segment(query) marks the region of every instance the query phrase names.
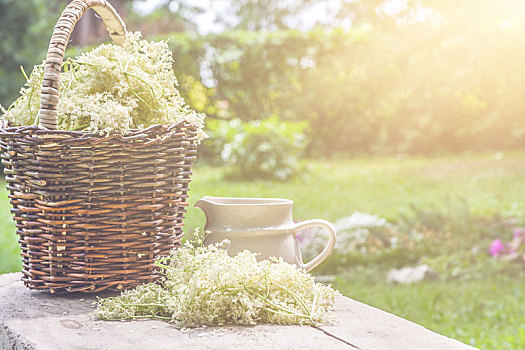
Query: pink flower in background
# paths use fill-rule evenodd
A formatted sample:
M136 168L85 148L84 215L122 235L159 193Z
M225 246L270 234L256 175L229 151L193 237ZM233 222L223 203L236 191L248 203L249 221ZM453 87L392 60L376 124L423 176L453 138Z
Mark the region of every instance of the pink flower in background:
M520 237L521 233L522 233L521 229L516 229L514 232L514 233L513 237L516 238Z
M501 240L502 239L495 239L491 244L489 250L490 255L494 257L498 256L504 249L504 246Z

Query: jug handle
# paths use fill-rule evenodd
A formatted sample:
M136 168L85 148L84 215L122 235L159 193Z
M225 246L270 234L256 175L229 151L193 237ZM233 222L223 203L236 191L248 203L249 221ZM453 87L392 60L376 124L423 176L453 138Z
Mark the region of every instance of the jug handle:
M296 235L297 231L313 227L318 227L325 228L329 234L328 241L322 252L316 257L307 263L299 265L299 266L307 271L310 271L317 266L329 256L332 252L334 248L336 240L336 233L335 229L331 223L325 220L319 219L314 219L301 222L297 224L292 228Z

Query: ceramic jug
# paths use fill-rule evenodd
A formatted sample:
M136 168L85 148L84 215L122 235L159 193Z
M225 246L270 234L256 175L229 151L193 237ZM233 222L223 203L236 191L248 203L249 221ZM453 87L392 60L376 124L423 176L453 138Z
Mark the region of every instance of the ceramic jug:
M317 219L304 221L296 224L292 218L293 201L286 199L264 198L237 198L215 197L206 196L197 201L195 207L199 208L204 212L207 221L204 229L207 235L204 241L205 245L221 242L227 238L230 242L227 252L233 256L242 251L247 250L258 253L258 260L266 259L271 256L282 257L284 261L295 264L309 272L329 256L335 246L336 234L334 227L328 221ZM300 249L296 237L297 232L312 227L318 227L325 228L329 233L328 241L322 252L309 262L303 263Z

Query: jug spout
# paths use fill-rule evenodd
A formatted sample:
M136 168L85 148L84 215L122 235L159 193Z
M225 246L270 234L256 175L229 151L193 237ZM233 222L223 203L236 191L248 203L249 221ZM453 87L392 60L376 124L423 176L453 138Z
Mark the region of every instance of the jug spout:
M200 208L204 213L207 219L208 219L209 210L213 204L212 197L206 196L204 197L203 197L196 202L194 206L196 208Z

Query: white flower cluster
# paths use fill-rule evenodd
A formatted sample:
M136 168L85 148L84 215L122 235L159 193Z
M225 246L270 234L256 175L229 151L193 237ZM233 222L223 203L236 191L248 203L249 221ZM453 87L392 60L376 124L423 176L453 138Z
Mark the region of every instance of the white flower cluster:
M69 58L64 62L60 80L61 86L58 107L59 130L85 130L99 132L103 134L114 132L126 133L129 129L142 128L155 124L172 124L185 119L199 129L199 139L203 138L204 115L197 113L186 105L177 88L177 82L173 69L173 58L171 50L165 41L153 42L142 40L140 33L128 33L126 42L121 46L110 44L101 45L92 50L73 59ZM43 74L43 64L35 67L24 88L20 91L21 97L13 103L3 117L15 125L33 125L38 123L38 113L40 102L40 91Z
M334 249L337 254L346 255L358 251L365 252L367 243L370 238L371 230L384 228L388 230L391 226L385 219L378 216L366 213L355 212L351 215L340 219L334 223L334 227L337 233L337 241ZM327 233L319 229L310 229L301 232L298 238L305 260L309 260L318 255L326 243L327 239ZM396 237L391 237L389 245L396 244Z
M314 277L295 266L276 258L257 262L255 253L244 251L233 257L229 256L224 248L225 242L221 244L195 248L188 244L173 252L171 256L156 262L164 270L164 277L160 284L145 284L133 290L123 292L120 296L99 300L95 315L102 319L133 319L146 317L168 319L179 327L193 327L207 325L241 324L250 325L261 323L295 324L310 325L333 322L333 310L335 298L339 293L328 286L315 282Z

